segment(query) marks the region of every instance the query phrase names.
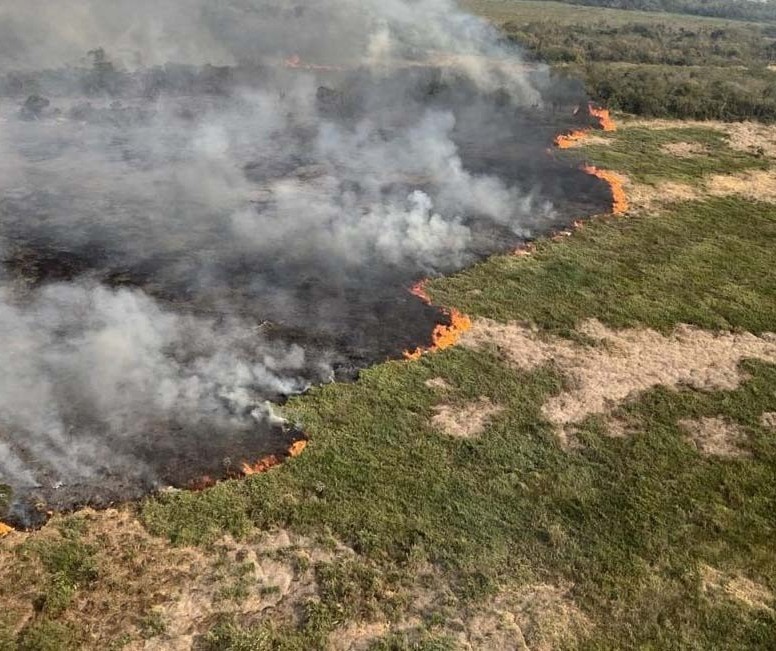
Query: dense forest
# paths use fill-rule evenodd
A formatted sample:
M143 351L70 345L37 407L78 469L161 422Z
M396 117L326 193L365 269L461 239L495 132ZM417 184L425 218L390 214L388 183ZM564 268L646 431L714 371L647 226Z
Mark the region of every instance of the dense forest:
M634 22L620 25L612 25L604 22L580 24L571 29L566 25L551 21L535 21L525 24L511 21L502 26L510 38L528 50L536 59L553 63L620 62L675 65L682 66L741 66L776 64L776 25L758 27L743 25L724 26Z
M673 66L617 66L593 64L584 68L583 72L587 88L591 96L612 109L650 117L676 117L690 119L716 119L728 121L753 120L771 123L776 122L776 73L769 71L741 70L732 75L727 68L685 68Z
M776 24L759 24L675 16L665 16L579 9L568 5L559 13L557 4L547 4L548 12L541 12L542 3L525 3L528 11L520 13L522 3L514 2L515 14L501 23L506 38L521 47L529 59L551 63L558 73L583 79L590 97L614 109L645 116L703 119L776 121Z
M749 21L761 21L776 22L776 2L772 0L558 0L571 4L643 11L679 13Z

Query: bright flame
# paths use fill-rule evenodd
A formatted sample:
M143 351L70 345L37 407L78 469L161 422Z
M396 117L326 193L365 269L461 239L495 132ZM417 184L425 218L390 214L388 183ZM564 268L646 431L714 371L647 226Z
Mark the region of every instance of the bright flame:
M560 149L567 149L573 147L587 136L587 130L576 130L578 131L573 131L567 134L559 134L554 140L554 145Z
M600 169L590 165L586 165L582 169L587 173L607 182L611 189L613 198L612 213L618 215L626 213L630 207L624 188L624 179L618 174L612 171ZM560 149L567 149L575 146L586 138L590 133L590 129L574 131L557 136L554 141L555 146ZM618 130L607 109L597 108L589 103L588 108L590 115L598 119L600 128L604 131L611 132ZM516 252L521 255L529 255L531 251L521 248ZM575 222L574 228L578 227Z
M300 456L307 446L308 442L306 439L301 439L292 443L285 453L281 456L275 455L268 455L253 464L244 461L241 466L242 475L248 476L265 472L281 464L285 458L294 458Z
M300 456L307 446L307 440L302 439L293 443L290 447L288 451L288 456L294 458Z
M431 305L431 297L427 294L426 289L427 280L421 280L410 288L410 293L415 296L421 299L425 303Z
M449 310L445 310L445 313L449 315L451 323L448 325L437 324L432 333L432 345L426 348L420 347L412 351L404 351L404 357L409 360L418 360L424 353L442 350L456 345L465 332L471 329L472 323L470 317L453 308Z
M599 124L602 130L608 132L613 132L617 130L616 124L611 117L608 109L599 108L589 105L588 109L590 114L599 119Z
M418 360L424 353L443 350L457 344L463 334L472 327L472 321L468 316L455 309L454 308L442 310L450 317L450 325L437 324L432 333L432 344L428 347L420 347L412 351L404 351L403 356L408 360ZM426 304L431 304L431 299L426 290L426 280L422 280L411 287L410 293L419 298Z
M612 213L616 215L620 215L626 213L629 208L629 202L623 184L623 178L618 174L609 170L604 170L588 165L583 168L585 172L605 181L609 184L611 189L613 198Z
M14 531L14 529L8 525L2 522L0 522L0 538L2 538Z
M280 459L275 455L268 455L253 464L251 464L244 462L241 467L242 473L247 476L265 472L270 469L280 464Z

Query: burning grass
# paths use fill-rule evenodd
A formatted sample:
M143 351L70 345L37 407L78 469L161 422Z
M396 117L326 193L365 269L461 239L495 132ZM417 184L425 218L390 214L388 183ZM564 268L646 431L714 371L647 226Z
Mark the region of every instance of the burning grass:
M628 437L611 438L599 418L591 415L578 424L579 446L569 451L560 445L540 406L563 393L571 380L552 362L527 371L508 367L493 351L453 347L413 364L389 363L365 372L358 384L325 386L289 403L287 413L305 424L313 435L305 454L274 471L197 494L172 494L147 502L143 516L151 529L181 542L207 542L238 521L245 527L290 526L307 533L330 532L352 545L358 556L399 569L423 559L441 570L458 601L484 616L498 587L527 585L536 572L557 586L572 581L574 601L587 623L566 643L573 647L587 637L598 646L623 649L648 644L657 648L708 647L725 638L731 648L761 648L774 641L771 614L726 600L704 600L699 568L708 564L736 576L744 574L771 591L776 581L770 550L776 469L772 434L761 422L763 413L775 410L776 366L744 361L742 383L734 389L648 387L620 405L613 416L627 425ZM428 296L474 315L533 320L543 329L563 333L591 345L590 336L574 328L590 316L620 328L641 324L669 333L680 321L717 329L770 330L776 321L771 253L776 217L773 207L737 199L694 203L652 217L596 221L559 242L539 242L530 257L499 257L458 276L428 283ZM472 404L483 397L503 407L478 439L457 439L436 431L432 417L441 397L448 404ZM748 457L705 456L689 442L682 421L717 417L746 429ZM461 611L439 605L427 633L441 632Z
M542 406L576 389L572 372L548 358L526 368L505 363L498 346L480 350L452 346L412 364L392 362L367 370L357 383L325 385L289 402L284 412L311 434L304 452L269 472L225 482L200 492L169 491L144 502L140 517L155 538L135 524L57 533L52 525L32 537L13 532L0 542L0 595L8 606L0 627L0 647L55 640L53 648L66 649L89 637L94 621L131 622L131 629L102 629L99 649L126 643L171 648L173 634L207 649L324 648L338 639L381 648L498 648L502 640L524 640L529 648L558 645L574 648L715 648L722 639L731 650L773 647L776 570L773 561L776 448L768 414L776 412L776 365L744 359L735 370L736 382L712 386L644 386L618 403L608 417L584 413L573 434L580 445L564 449ZM614 328L649 327L667 335L681 322L712 330L767 332L776 324L776 277L771 258L776 234L776 206L736 198L689 202L652 215L594 221L564 238L537 241L530 256L499 256L460 274L423 285L422 296L476 317L533 322L546 341L561 335L596 354L618 356L579 325L593 317ZM263 555L258 531L293 530L292 541L270 557L291 569L294 578L277 586L281 594L306 594L287 611L264 605L279 603L274 588L225 572ZM435 406L475 404L481 400L500 407L477 438L453 438L434 426ZM720 421L746 433L746 456L707 455L689 440L686 423ZM72 554L43 544L25 566L13 562L30 538L76 539ZM154 575L155 562L177 570L190 558L199 559L181 573ZM607 417L627 427L627 436L609 437ZM59 607L46 613L34 610L40 594ZM122 526L140 538L111 538ZM62 571L64 589L51 579ZM156 601L131 601L149 593Z
M573 156L592 163L601 168L615 170L640 183L655 185L663 181L694 183L711 174L728 174L750 170L767 170L770 166L770 161L756 150L734 147L732 137L714 126L673 126L657 129L640 122L630 124L626 122L616 136L598 133L599 137L607 137L611 142L606 145L580 143L581 147L570 149L564 155ZM677 156L669 150L679 143L690 144L699 154L691 156Z

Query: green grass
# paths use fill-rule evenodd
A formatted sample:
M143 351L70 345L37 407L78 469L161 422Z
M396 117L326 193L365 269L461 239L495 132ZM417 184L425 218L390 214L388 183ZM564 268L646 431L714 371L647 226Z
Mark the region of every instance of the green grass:
M563 151L566 156L592 161L599 167L616 170L626 174L634 181L650 184L665 180L693 183L711 174L730 174L752 169L768 169L770 161L757 153L734 150L728 144L727 136L716 129L704 127L670 128L657 130L641 127L625 128L621 132L595 134L610 140L610 145L588 145ZM666 145L684 142L696 144L707 150L688 157L677 156L661 149Z
M666 332L680 321L711 329L743 329L758 333L773 329L776 322L776 268L773 264L773 247L776 240L776 208L772 205L731 198L681 204L666 213L625 219L609 218L585 225L574 237L558 243L538 242L535 253L527 258L495 257L450 278L435 280L427 288L436 303L457 306L468 314L504 320L529 319L548 331L568 330L590 316L616 327L643 324Z
M172 493L147 500L142 511L148 528L181 544L206 544L226 532L238 535L252 527L281 526L312 535L333 536L353 546L359 557L358 565L315 568L322 589L320 600L307 604L301 629L281 632L230 625L214 634L211 649L271 648L256 641L283 649L323 640L338 623L360 617L401 617L408 578L425 560L434 563L454 591L456 603L476 606L503 588L532 582L573 583L573 599L594 623L594 632L579 648L707 648L764 649L776 644L775 615L700 589L703 563L728 573L745 575L776 591L776 564L771 545L776 533L776 440L759 422L761 412L776 409L776 367L746 362L750 379L734 392L655 389L619 409L635 432L624 440L605 437L601 421L590 417L581 427L582 450L564 451L539 409L546 399L562 390L564 379L550 367L526 373L506 367L496 355L457 348L411 363L391 362L366 371L357 384L322 386L286 405L288 417L303 423L313 438L304 455L267 474L221 484L203 493ZM657 217L597 221L562 243L541 243L534 257L499 257L430 287L435 300L498 319L531 319L547 330L563 331L592 316L615 326L644 324L666 330L678 322L762 332L776 324L772 249L776 236L776 209L736 199L687 204ZM431 377L442 377L453 387L444 400L455 403L486 396L503 408L480 440L454 440L434 430L428 421L440 396L424 384ZM704 458L687 441L677 424L683 417L724 416L744 428L751 459Z

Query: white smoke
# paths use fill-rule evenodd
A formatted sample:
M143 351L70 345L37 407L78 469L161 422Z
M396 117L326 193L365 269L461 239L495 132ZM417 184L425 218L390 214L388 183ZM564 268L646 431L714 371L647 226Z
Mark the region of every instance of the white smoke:
M222 323L171 313L140 292L76 284L49 285L22 305L5 290L0 295L0 418L4 428L24 432L23 447L41 461L71 477L90 476L97 460L108 458L118 439L134 436L158 422L171 419L190 426L205 419L215 427L233 419L237 425L247 417L277 420L264 404L267 394L293 394L304 390L310 381L300 375L309 362L300 346L269 344L256 329L235 321ZM4 446L5 454L0 455L1 476L31 482L31 476L13 451ZM69 435L75 414L82 415L78 426L93 431L92 437ZM330 372L320 365L318 381Z
M530 224L552 217L552 206L482 165L472 172L461 144L494 118L511 128L512 110L528 110L542 102L514 51L505 50L491 25L460 10L449 0L226 0L0 0L0 250L9 272L0 279L0 479L24 487L37 481L33 466L56 468L60 477L90 477L132 462L132 447L114 444L164 431L163 423L217 430L280 421L267 400L304 391L311 383L330 379L332 353L316 340L314 350L266 336L255 324L266 318L290 328L314 323L320 333L340 335L349 314L353 286L365 294L386 276L416 277L462 267L473 259L478 223L507 234L523 235ZM86 263L61 275L71 280L41 285L25 264L30 250ZM304 63L343 68L327 78L314 69L287 71L282 62L295 55ZM438 86L446 89L449 106L431 101ZM107 289L127 279L136 289ZM183 315L181 305L201 315Z

